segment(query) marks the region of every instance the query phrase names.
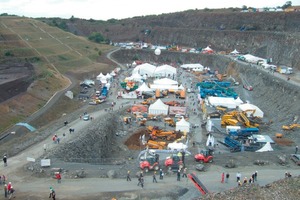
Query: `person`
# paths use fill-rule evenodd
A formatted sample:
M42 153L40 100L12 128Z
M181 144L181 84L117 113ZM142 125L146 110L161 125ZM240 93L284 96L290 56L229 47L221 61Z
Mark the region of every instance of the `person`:
M295 149L295 154L297 154L298 150L298 146L296 146Z
M225 172L224 174L224 171L221 175L221 183L224 183Z
M49 198L53 197L51 198L54 200L55 200L56 194L53 188L51 187L50 186L50 191Z
M14 196L15 191L13 187L14 186L11 186L9 198L9 200L13 198Z
M46 152L47 146L47 144L44 144L43 146L44 152Z
M6 179L5 175L2 175L2 181L4 185L6 183Z
M127 181L131 181L130 175L130 171L128 171L127 174Z
M243 183L243 184L247 184L247 177L245 177Z
M5 154L3 158L4 166L5 168L7 165L7 156Z
M154 172L153 175L153 183L156 182L157 184L156 176L156 172Z
M58 171L56 174L57 183L61 183L61 175Z
M228 182L230 175L227 171L225 179L225 183L229 183Z
M142 177L140 175L138 178L138 182L137 186L141 185L142 184L141 180L142 182Z
M177 181L180 181L180 175L181 177L180 172L180 168L177 172Z
M181 152L182 156L182 161L184 165L185 163L185 151L183 151Z
M236 175L237 181L238 183L240 181L241 177L241 173L239 171Z
M58 137L55 139L57 140L57 144L59 144L60 140L60 138Z
M187 168L184 168L182 178L185 178L183 177L187 178Z
M255 173L253 173L251 177L252 177L252 180L254 184L255 178Z
M144 179L145 178L141 177L141 186L143 189L144 185Z
M4 186L4 195L6 199L8 195L8 191L6 183Z
M254 176L254 180L257 181L258 171L255 171Z
M253 181L252 177L250 177L249 182L250 185Z
M12 185L10 181L7 185L7 190L9 195L10 193L11 187Z
M241 181L238 181L238 186L242 186Z
M161 168L160 170L160 180L164 180L163 179L164 174Z

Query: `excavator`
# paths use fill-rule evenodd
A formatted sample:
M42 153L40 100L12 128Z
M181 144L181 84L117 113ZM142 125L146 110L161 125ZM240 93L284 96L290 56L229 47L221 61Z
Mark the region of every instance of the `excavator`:
M152 102L156 99L152 98L149 98L140 103L143 105L150 105L152 103L154 103Z
M164 118L164 122L168 124L169 126L173 127L177 126L176 125L175 121L171 118Z
M284 130L294 130L296 128L300 128L300 124L292 124L288 125L283 125L282 128Z
M239 116L238 114L237 119L247 127L250 128L254 128L259 127L259 124L255 123L251 123L244 113L245 112L239 112Z
M159 141L149 140L148 140L146 145L148 145L146 146L150 149L165 149L166 146L166 142Z
M163 131L157 127L148 126L148 128L147 126L149 133L150 131L150 138L153 139L157 139L157 138L169 140L175 140L176 138L176 133L175 135L174 131Z

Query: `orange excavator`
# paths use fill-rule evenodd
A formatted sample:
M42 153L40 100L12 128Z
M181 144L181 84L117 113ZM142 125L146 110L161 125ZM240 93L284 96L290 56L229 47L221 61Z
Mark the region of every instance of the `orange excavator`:
M150 131L150 138L155 140L156 139L170 140L174 140L176 139L176 135L174 131L164 131L160 129L157 127L148 126L148 130Z

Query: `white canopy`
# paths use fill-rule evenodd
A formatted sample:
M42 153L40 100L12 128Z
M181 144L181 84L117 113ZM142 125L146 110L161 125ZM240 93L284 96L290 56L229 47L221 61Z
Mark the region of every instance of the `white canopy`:
M159 99L157 101L149 106L149 114L157 115L164 114L162 115L166 115L168 114L169 106L165 104Z
M173 143L169 143L167 147L169 150L177 150L178 151L185 150L189 147L188 146L182 143L178 143L174 142Z
M185 89L182 84L177 88L180 90L184 90Z
M202 50L206 51L212 51L212 50L208 45L207 47Z
M126 76L125 80L135 81L140 82L142 82L143 77L139 74L137 73L133 74L131 75L133 76L127 77Z
M103 73L101 72L97 77L96 79L99 80L103 79L101 78L104 77Z
M169 90L173 90L176 91L178 90L178 86L176 85L165 85L155 84L151 84L150 87L152 90L160 89L161 90L167 90L165 89Z
M273 149L270 143L271 142L267 142L262 148L256 151L257 152L264 152L273 151Z
M239 53L235 48L234 51L233 51L229 54L235 55L239 54Z
M204 67L204 66L198 63L194 64L184 64L180 66L181 68L189 70L199 71L203 71Z
M245 60L246 61L250 63L258 64L257 63L258 61L262 61L266 63L267 63L267 59L262 58L254 56L250 54L245 54L247 55L243 55L243 56Z
M152 93L153 90L149 88L146 84L147 83L143 83L136 91L145 92L150 92L151 91Z
M115 75L116 77L116 75L115 71L113 71L109 74L114 77Z
M234 109L243 102L239 101L241 100L235 100L234 98L228 97L215 97L209 96L208 99L209 104L213 106L222 106L228 108Z
M245 103L246 104L242 104L238 106L238 109L242 111L246 112L248 118L249 117L252 115L255 117L263 118L264 114L264 113L261 109L254 105L253 104Z
M180 121L176 122L176 131L189 132L190 128L190 123L185 120L183 116L182 119Z
M152 81L155 83L153 84L166 85L178 85L178 82L174 80L167 78L161 78L163 79L159 79Z
M135 74L137 73L143 76L145 74L149 75L148 76L148 77L152 77L154 74L155 69L156 71L156 66L152 65L148 63L144 63L144 64L139 65L134 68L132 73Z
M154 73L154 76L169 77L174 76L172 75L176 75L177 71L176 68L173 67L169 65L164 65L157 67Z
M213 148L215 140L214 139L213 135L209 134L208 138L207 139L206 146L212 146Z

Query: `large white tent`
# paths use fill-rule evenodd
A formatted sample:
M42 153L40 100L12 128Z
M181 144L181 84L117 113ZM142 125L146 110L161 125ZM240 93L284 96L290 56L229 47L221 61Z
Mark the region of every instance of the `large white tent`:
M176 75L177 71L176 68L173 67L169 65L164 65L157 67L154 73L154 76L165 77L173 77L171 76Z
M97 76L97 78L95 79L100 80L104 77L104 76L102 72Z
M152 92L153 90L149 88L146 84L147 83L143 83L137 90L136 88L136 91L143 92Z
M255 117L263 118L264 114L264 113L261 109L256 106L252 104L246 103L247 104L242 104L238 106L238 108L241 112L242 111L246 112L248 118L249 117L250 117L252 114L254 118Z
M250 54L247 54L242 56L245 60L247 62L256 64L260 61L262 61L266 63L267 63L267 59L262 58L254 56Z
M125 81L129 80L130 81L143 82L142 80L143 78L140 74L136 73L134 74L131 75L133 76L127 77L126 76Z
M227 108L234 109L239 106L239 105L243 103L239 98L235 99L230 97L214 97L210 96L209 98L208 96L208 103L213 106L222 106Z
M159 115L161 114L166 115L168 114L169 106L165 104L159 99L157 101L149 106L149 110L148 113L151 114L155 115Z
M178 87L178 82L174 80L167 78L161 78L163 79L158 79L153 81L154 84L163 85L177 85Z
M190 123L185 120L183 116L182 119L180 121L176 122L176 131L187 132L191 131L190 130Z
M136 74L137 73L143 76L143 75L147 74L148 77L152 77L153 76L156 69L156 66L152 65L148 63L144 63L144 64L139 65L134 68L132 74Z
M184 64L180 66L182 68L188 70L199 71L203 71L204 70L204 66L198 63L194 64Z

